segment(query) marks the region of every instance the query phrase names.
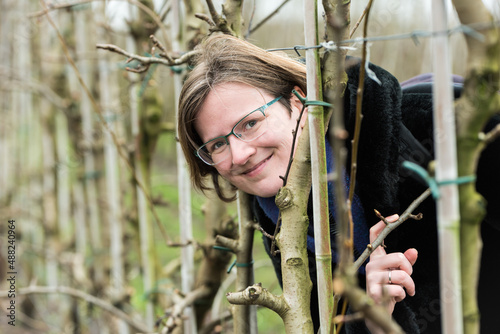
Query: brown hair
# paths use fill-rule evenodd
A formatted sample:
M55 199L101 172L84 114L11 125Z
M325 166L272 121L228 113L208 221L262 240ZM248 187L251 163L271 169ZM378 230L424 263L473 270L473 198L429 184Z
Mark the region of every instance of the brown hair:
M223 200L228 202L234 200L236 196L227 196L223 193L219 181L219 175L215 167L205 164L194 153L202 143L195 129L194 124L198 113L210 91L219 84L231 82L246 84L257 88L275 96L284 96L278 101L290 109L290 98L294 87L297 86L306 93L306 70L304 65L280 53L268 52L246 41L227 35L212 35L197 47L198 52L194 62L195 66L185 82L180 94L179 103L178 132L179 140L189 167L192 181L194 186L203 191L209 189L205 177L210 174L217 195Z

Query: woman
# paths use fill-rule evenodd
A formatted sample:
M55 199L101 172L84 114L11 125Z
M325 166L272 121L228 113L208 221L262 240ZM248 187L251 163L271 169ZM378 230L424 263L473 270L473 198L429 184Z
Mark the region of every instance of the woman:
M274 197L282 185L292 146L292 133L303 105L292 90L306 97L306 73L304 65L280 54L270 53L236 38L222 35L209 37L202 45L195 67L185 82L179 101L179 139L187 159L194 185L201 190L207 190L206 177L210 176L218 196L227 202L235 198L225 193L220 184L220 178L227 180L235 188L252 195L252 209L255 217L267 233L274 233L278 212L274 202ZM402 125L404 119L413 117L414 112L429 111L432 105L428 94L404 96L396 79L381 68L371 65L382 85L366 80L363 104L364 124L361 135L356 192L353 205L355 253L357 257L384 226L372 213L374 208L387 215L402 210L426 188L408 175L400 175L401 132L407 138L412 134ZM381 300L382 285L392 299L387 308L407 333L440 332L439 286L435 216L432 199L420 206L425 218L417 224L407 223L386 238L387 250L378 249L372 255L367 266L360 269L360 282L366 283L366 291L377 301ZM350 58L346 70L349 78L344 101L346 129L352 134L359 70L359 62ZM309 268L313 285L311 308L315 329L319 326L317 307L316 276L314 256L314 239L311 225L308 237ZM369 332L364 323L347 324L345 331L355 333ZM334 242L335 225L333 196L330 195L331 231ZM281 283L280 257L271 256ZM332 154L330 146L326 144L328 169L332 169ZM424 147L414 148L410 142L410 153L420 150L429 155ZM417 257L424 265L413 270ZM269 254L270 240L264 237L264 244ZM299 134L305 123L305 116L300 119ZM331 248L335 255L335 244Z

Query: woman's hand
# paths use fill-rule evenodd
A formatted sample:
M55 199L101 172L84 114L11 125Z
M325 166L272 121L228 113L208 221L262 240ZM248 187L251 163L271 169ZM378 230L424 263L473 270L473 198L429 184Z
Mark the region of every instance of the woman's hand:
M366 266L366 289L369 296L378 304L385 302L388 312L392 314L395 304L405 298L407 293L412 297L415 293L415 285L411 276L413 269L412 267L416 261L418 254L416 249L409 249L403 253L398 252L394 253L386 254L385 249L380 246L374 250L370 256L370 260ZM373 243L385 226L385 222L381 221L370 228L370 243ZM399 217L397 214L386 218L388 222L395 222Z

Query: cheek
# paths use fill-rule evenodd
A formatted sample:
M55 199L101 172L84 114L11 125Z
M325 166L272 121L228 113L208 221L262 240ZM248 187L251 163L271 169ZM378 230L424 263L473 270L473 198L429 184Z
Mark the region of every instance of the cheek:
M230 160L226 160L228 161L224 161L217 165L215 165L215 167L217 171L221 176L226 177L229 173L230 168L231 164L227 162Z

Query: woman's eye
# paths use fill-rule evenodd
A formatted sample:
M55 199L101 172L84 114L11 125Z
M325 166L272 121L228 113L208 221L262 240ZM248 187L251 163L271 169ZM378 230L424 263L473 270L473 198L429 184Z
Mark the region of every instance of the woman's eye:
M210 152L213 152L219 150L225 146L227 144L223 141L219 141L215 142L210 146L211 148Z
M252 128L257 124L257 120L251 120L246 123L244 128L246 129L244 130L248 130Z

